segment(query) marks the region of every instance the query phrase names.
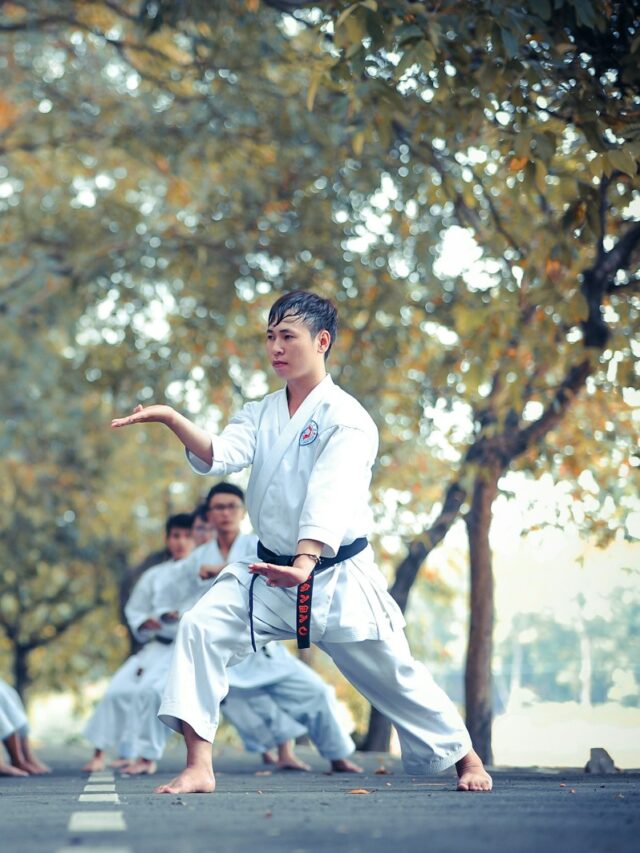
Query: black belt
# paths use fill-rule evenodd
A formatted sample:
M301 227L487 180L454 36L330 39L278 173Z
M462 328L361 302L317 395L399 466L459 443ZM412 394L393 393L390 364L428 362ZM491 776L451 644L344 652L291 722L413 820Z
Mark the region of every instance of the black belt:
M368 541L366 537L362 537L349 544L340 547L334 557L322 557L307 579L297 587L296 618L296 627L297 645L299 649L310 648L310 633L313 580L316 573L332 567L337 564L355 556L367 547ZM259 540L256 553L261 561L281 566L292 566L296 555L279 555L269 550ZM251 581L249 591L249 615L252 649L256 651L256 646L253 619L253 589L255 582L259 575L254 573Z
M164 645L169 645L173 643L174 639L156 635L153 639L152 641L154 640Z

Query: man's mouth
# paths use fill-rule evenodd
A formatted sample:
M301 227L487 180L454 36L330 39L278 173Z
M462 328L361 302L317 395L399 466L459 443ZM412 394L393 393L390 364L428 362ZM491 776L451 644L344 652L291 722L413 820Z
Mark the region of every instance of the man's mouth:
M286 362L278 360L276 360L272 362L272 363L274 367L282 366L286 364Z

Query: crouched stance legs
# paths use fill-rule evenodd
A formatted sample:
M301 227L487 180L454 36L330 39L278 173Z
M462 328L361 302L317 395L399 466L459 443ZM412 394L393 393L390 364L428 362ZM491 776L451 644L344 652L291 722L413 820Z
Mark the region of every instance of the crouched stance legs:
M168 680L159 715L168 726L184 734L187 748L187 768L168 785L155 789L162 794L212 791L215 785L211 763L212 744L219 721L220 705L228 691L226 665L238 663L251 652L250 633L247 618L247 592L233 575L223 575L215 585L181 621ZM405 767L412 774L436 772L457 764L461 790L490 790L491 781L471 747L469 735L455 707L422 665L413 660L404 633L398 631L385 640L370 640L348 643L319 643L355 687L394 722L399 733ZM285 624L270 625L254 620L259 644L290 635Z

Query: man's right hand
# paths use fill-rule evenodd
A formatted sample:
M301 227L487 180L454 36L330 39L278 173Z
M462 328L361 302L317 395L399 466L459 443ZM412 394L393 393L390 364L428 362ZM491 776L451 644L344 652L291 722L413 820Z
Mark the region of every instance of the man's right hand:
M167 405L155 404L145 407L141 405L136 406L133 413L126 417L113 419L111 423L112 428L118 428L139 423L161 423L169 425L175 415L175 410Z
M216 577L221 572L225 565L226 564L202 564L199 570L199 577L204 580L210 579Z
M157 620L150 617L143 622L138 628L139 631L147 630L150 631L156 631L161 629L162 627L161 623Z

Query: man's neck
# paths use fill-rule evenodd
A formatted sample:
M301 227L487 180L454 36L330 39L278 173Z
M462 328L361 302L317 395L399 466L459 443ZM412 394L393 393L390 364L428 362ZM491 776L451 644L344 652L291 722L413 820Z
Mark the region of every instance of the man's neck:
M322 370L294 380L289 380L287 384L287 399L290 416L293 416L313 389L324 380L327 374L323 366Z
M239 531L232 531L228 532L219 532L217 536L217 543L220 551L223 556L227 556L233 544L239 535Z

